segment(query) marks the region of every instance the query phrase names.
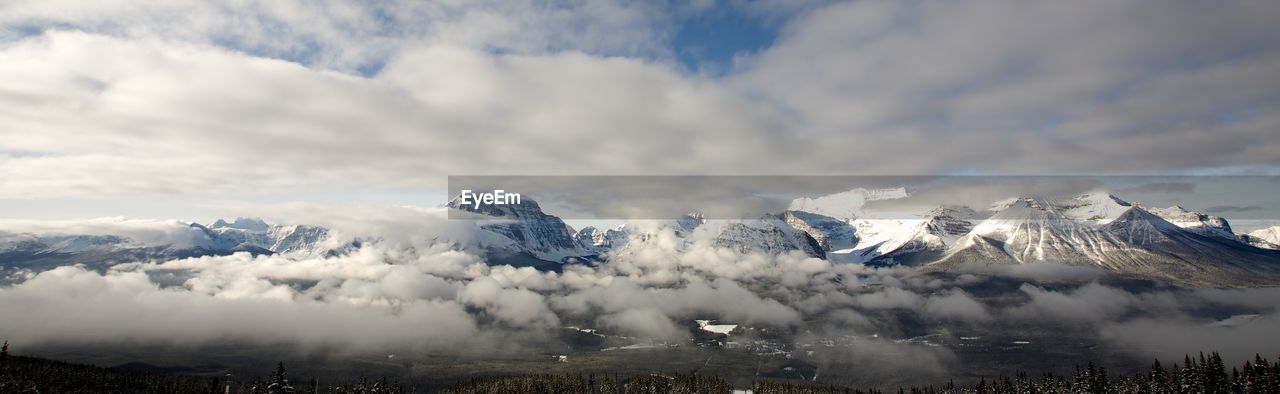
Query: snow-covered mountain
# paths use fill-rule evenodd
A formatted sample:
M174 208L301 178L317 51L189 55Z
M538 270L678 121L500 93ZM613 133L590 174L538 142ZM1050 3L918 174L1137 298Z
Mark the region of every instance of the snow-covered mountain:
M1050 200L1040 199L1040 203L1044 206L1062 214L1066 218L1076 221L1098 225L1109 223L1122 215L1131 208L1132 204L1104 191L1093 191L1070 198L1057 200ZM1018 200L1025 202L1026 198Z
M593 255L599 252L599 248L584 248L574 236L574 231L558 217L544 213L538 203L527 197L515 204L481 204L477 206L463 203L462 198L455 198L447 204L448 208L476 214L479 232L476 247L491 260L521 265L544 266L546 262L564 262L567 258Z
M1229 224L1224 218L1186 210L1185 208L1176 205L1166 208L1150 208L1146 210L1182 228L1202 235L1233 240L1239 239L1232 230Z
M579 247L592 254L599 255L614 249L624 246L628 240L629 234L625 225L617 228L604 230L600 230L594 227L585 227L578 231L573 236Z
M846 251L836 251L833 256L833 261L879 265L904 265L913 266L934 261L941 257L946 248L972 229L976 220L983 216L970 208L959 206L941 206L920 215L920 219L856 219L852 221L854 228L858 231L860 243L854 248Z
M1241 240L1261 248L1274 249L1280 249L1280 226L1273 226L1271 227L1257 230L1241 236Z
M817 240L805 232L797 229L788 224L783 215L769 215L759 220L733 221L725 223L714 240L714 246L729 248L743 253L752 252L761 252L774 255L786 253L793 251L799 251L814 257L825 257L825 251Z
M628 249L637 249L647 247L666 238L675 243L677 249L683 249L689 242L694 233L707 222L701 213L689 213L676 220L664 220L627 223L606 232L606 237L611 239L610 248L596 250L601 254L608 252L616 252ZM583 230L593 231L593 228L588 227Z
M473 235L452 246L481 255L489 264L508 264L554 270L571 261L592 261L607 264L610 258L657 246L678 252L695 242L745 253L779 254L797 252L839 263L919 267L923 271L963 270L970 266L1045 262L1092 267L1118 274L1196 286L1280 285L1280 226L1240 235L1235 234L1225 219L1177 207L1149 209L1104 192L1093 192L1063 199L1021 197L998 201L981 211L962 206L944 205L912 215L893 214L879 218L863 209L866 200L907 198L906 190L888 189L876 191L856 190L831 196L799 200L787 211L751 220L707 220L696 213L671 221L630 222L607 231L589 227L577 231L530 199L510 205L464 205L456 199L446 206L474 217ZM270 224L258 219L242 218L205 225L175 221L142 222L113 219L90 223L80 231L0 231L0 267L36 270L66 264L84 264L100 268L118 263L246 252L257 254L329 255L354 249L360 242L338 236L324 227ZM840 197L853 200L842 205Z
M829 253L834 252L841 252L851 250L859 241L855 228L846 221L816 213L793 210L789 210L784 213L783 218L788 225L807 234L814 239L823 250Z
M270 225L260 219L252 218L238 218L229 223L221 219L206 227L196 224L191 226L206 231L212 243L210 247L214 249L247 249L256 248L271 253L299 253L311 255L320 255L340 245L331 244L330 230L322 227L302 225Z
M1111 198L1115 205L1096 198L1053 201L1023 197L982 222L947 250L945 256L927 266L926 270L962 269L965 265L1017 264L1043 262L1092 267L1119 274L1163 280L1171 283L1196 286L1242 286L1280 283L1280 253L1250 246L1229 237L1206 235L1200 230L1185 229L1133 204L1116 216L1109 209L1127 204L1117 198ZM1104 209L1078 206L1079 200L1109 205Z
M339 253L353 245L356 241L341 239L326 228L302 225L271 225L259 219L240 218L229 223L221 219L208 226L177 221L151 221L111 218L91 220L64 230L0 231L0 268L9 269L22 268L36 270L65 264L83 264L97 268L104 268L114 264L139 261L149 261L248 252L254 254L291 254L312 256Z

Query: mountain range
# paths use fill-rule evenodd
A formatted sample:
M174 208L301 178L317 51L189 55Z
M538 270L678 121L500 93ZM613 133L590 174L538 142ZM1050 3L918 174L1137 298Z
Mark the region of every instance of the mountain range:
M1280 283L1280 226L1237 235L1225 219L1176 206L1165 208L1144 207L1105 192L1092 192L1065 199L1021 197L998 201L982 209L946 204L907 218L876 218L859 210L867 200L904 198L905 189L855 190L849 192L793 202L788 210L751 220L707 220L695 213L672 221L629 223L608 230L589 227L575 230L558 217L546 213L529 197L517 204L473 206L450 200L446 207L473 216L475 235L456 247L483 255L489 264L507 264L555 270L570 262L607 263L610 257L656 242L674 241L676 249L697 241L743 253L797 253L842 264L913 267L923 272L956 271L977 267L1047 262L1093 268L1119 275L1157 280L1184 286L1215 287L1273 286ZM59 265L78 263L101 269L117 263L239 253L320 256L344 253L369 240L344 237L320 226L269 224L259 219L240 218L230 222L219 220L207 225L175 222L165 235L137 234L0 232L0 264L6 270L38 271Z
M281 254L314 255L331 255L340 254L359 246L360 240L343 239L324 227L301 225L271 225L260 219L239 218L229 222L220 219L208 225L175 221L152 222L145 226L132 227L120 224L129 222L113 219L98 219L78 231L20 232L0 230L0 268L11 274L15 271L36 272L63 265L78 264L101 270L116 264L141 261L156 261L192 257L226 255L242 252L258 255Z

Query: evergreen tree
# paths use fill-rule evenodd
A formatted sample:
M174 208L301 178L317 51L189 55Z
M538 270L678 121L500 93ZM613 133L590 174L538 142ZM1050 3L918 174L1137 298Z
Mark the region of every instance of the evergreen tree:
M1107 393L1111 392L1111 384L1105 367L1100 367L1094 370L1094 366L1090 362L1091 377L1090 375L1089 384L1090 392L1095 393Z
M1248 393L1257 393L1273 391L1274 387L1270 387L1267 377L1267 361L1263 359L1256 353L1253 362L1246 362L1242 371L1241 382L1241 392Z
M1232 392L1237 393L1243 393L1244 379L1241 375L1238 369L1233 367L1232 369L1231 382L1231 388ZM1246 366L1247 368L1248 361L1246 361Z
M1076 393L1088 393L1088 388L1085 383L1087 379L1087 372L1077 365L1071 379L1071 392Z
M15 383L12 377L9 361L8 349L9 345L7 339L0 348L0 392L6 392L15 391Z
M1280 389L1280 357L1278 357L1277 361L1271 364L1269 368L1267 368L1267 385L1270 392L1274 392Z
M1031 394L1035 393L1034 385L1030 381L1026 373L1020 371L1016 373L1016 379L1015 383L1014 392L1020 394Z
M1197 382L1199 373L1194 360L1188 355L1184 355L1184 365L1180 374L1179 393L1190 394L1203 393Z
M1269 375L1270 365L1266 359L1260 357L1260 355L1255 354L1254 373L1254 382L1259 392L1274 392L1280 390L1280 382L1273 377ZM1280 360L1277 360L1279 365Z
M247 391L254 394L265 393L265 385L260 377L256 377L249 385Z
M283 362L278 362L276 370L272 373L270 382L266 387L265 392L271 394L277 394L294 393L294 388L289 383Z
M1155 360L1151 368L1151 372L1148 376L1148 383L1146 392L1159 393L1166 393L1173 392L1173 385L1170 384L1171 379L1168 372L1164 369L1158 360Z
M1208 364L1205 368L1205 392L1212 393L1224 394L1233 392L1231 385L1231 381L1226 371L1224 362L1222 360L1220 354L1216 352L1212 352L1208 359Z

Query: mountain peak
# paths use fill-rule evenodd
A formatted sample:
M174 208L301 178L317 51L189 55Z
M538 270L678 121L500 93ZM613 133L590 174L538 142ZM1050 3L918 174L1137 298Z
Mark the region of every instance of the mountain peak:
M677 222L678 226L685 231L691 231L701 225L706 223L706 220L703 214L694 212L682 216Z
M208 227L214 229L225 228L236 229L257 232L264 232L269 230L269 225L261 219L257 218L251 218L239 217L229 223L222 219L217 220Z
M1105 190L1095 190L1080 195L1075 198L1076 200L1092 202L1098 204L1108 204L1112 203L1123 206L1128 206L1133 205L1129 202L1124 200Z
M1185 229L1202 235L1218 237L1226 239L1238 240L1226 219L1194 211L1190 211L1179 205L1175 205L1167 208L1154 208L1148 209L1149 212L1160 217L1165 220Z
M1100 224L1108 223L1135 205L1105 191L1093 191L1070 198L1062 199L1051 199L1040 197L1023 197L1007 199L994 203L990 209L994 211L1002 211L1012 208L1024 207L1044 211L1056 212L1069 219Z
M539 204L531 198L523 197L512 203L496 204L485 204L465 203L462 194L450 200L446 205L447 207L460 210L489 216L509 218L538 218L547 216L541 209Z
M1280 225L1253 231L1245 235L1242 235L1242 239L1248 243L1257 247L1269 249L1278 249L1280 244Z
M948 217L964 219L973 219L978 214L975 210L966 206L942 204L924 213L924 217L927 219L944 217Z

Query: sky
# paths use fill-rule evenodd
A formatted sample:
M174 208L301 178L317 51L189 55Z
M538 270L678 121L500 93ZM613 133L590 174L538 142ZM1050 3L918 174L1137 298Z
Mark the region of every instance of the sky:
M666 2L596 1L239 1L233 2L16 0L0 5L0 218L53 219L119 216L207 221L267 206L306 204L434 206L444 202L448 175L823 175L1276 174L1280 164L1280 28L1280 3L1251 1L927 1L713 0Z
M191 229L175 219L209 223L219 217L310 218L308 223L378 240L347 254L309 258L244 254L122 264L102 272L70 265L34 274L0 290L0 315L35 313L33 318L0 321L15 343L153 343L194 346L230 340L376 352L496 351L534 331L582 322L645 338L682 339L681 324L698 317L789 328L819 317L832 320L829 333L899 333L902 313L924 322L1048 324L1161 356L1217 347L1236 359L1279 349L1280 292L1271 289L1127 291L1095 283L1075 289L1045 289L1026 284L997 304L957 288L984 278L965 274L950 283L931 282L901 269L839 264L794 253L772 256L713 247L710 227L687 250L670 230L599 267L579 266L556 272L494 265L439 240L466 240L474 224L444 218L448 177L466 175L1137 175L1272 175L1241 200L1206 182L1180 183L1161 177L1114 192L1132 200L1171 191L1198 199L1157 201L1235 218L1280 209L1280 77L1280 2L1236 0L917 1L733 0L660 1L348 0L6 0L0 6L0 227L123 233L159 243ZM1090 269L1029 264L989 275L1049 279L1099 276ZM880 357L850 364L882 375L925 364L912 357ZM991 202L998 194L977 184L918 194ZM1258 322L1235 330L1201 311L1255 313ZM947 350L878 340L866 345L917 349L927 359Z

